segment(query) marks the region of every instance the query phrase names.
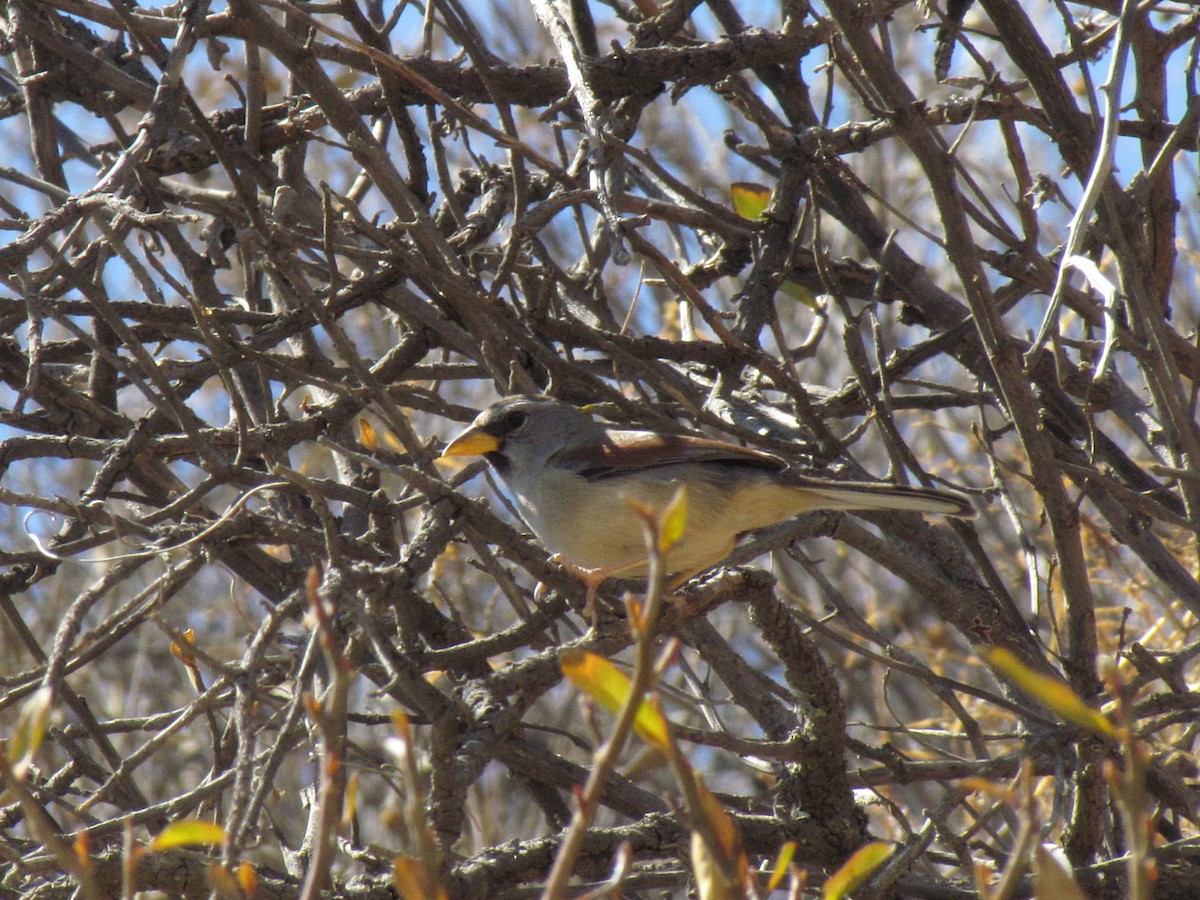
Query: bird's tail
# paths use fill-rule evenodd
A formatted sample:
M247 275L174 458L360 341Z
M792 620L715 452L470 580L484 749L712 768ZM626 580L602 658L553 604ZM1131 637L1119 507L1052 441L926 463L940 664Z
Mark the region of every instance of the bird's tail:
M855 482L833 482L807 478L800 486L821 498L823 507L828 509L849 510L899 510L966 518L973 518L978 514L968 497L955 491L879 483Z

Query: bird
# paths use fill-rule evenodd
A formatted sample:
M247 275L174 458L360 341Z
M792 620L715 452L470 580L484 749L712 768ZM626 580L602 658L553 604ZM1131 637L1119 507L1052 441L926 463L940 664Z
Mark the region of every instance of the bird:
M491 404L445 447L441 458L482 456L508 488L520 514L543 546L587 580L611 577L636 578L648 575L651 559L637 507L664 510L682 487L687 492L686 521L682 534L665 552L662 564L677 585L727 559L741 536L815 510L898 510L966 518L977 514L968 497L955 491L877 482L836 481L798 473L780 456L700 436L623 428L598 421L583 409L545 396L515 395Z

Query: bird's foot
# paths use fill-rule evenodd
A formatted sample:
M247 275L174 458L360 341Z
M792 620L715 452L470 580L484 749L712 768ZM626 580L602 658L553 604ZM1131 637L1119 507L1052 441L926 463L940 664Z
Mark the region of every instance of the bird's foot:
M586 588L586 596L583 614L590 623L595 624L595 604L598 588L608 576L608 570L601 568L589 568L578 566L556 553L550 557L549 561L580 580Z

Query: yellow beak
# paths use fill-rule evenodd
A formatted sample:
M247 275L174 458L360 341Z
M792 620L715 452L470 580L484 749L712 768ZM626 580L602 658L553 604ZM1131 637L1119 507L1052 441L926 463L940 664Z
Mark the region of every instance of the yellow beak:
M499 450L502 442L495 437L480 431L469 428L449 443L443 451L442 458L468 456L476 456Z

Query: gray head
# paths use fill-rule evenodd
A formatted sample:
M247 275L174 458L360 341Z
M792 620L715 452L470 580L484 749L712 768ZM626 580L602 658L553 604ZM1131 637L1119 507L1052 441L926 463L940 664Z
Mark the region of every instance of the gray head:
M499 400L481 412L467 429L450 443L444 451L443 456L482 455L502 477L513 471L525 471L544 466L552 455L588 441L601 439L605 429L589 415L576 407L547 397L516 395Z

